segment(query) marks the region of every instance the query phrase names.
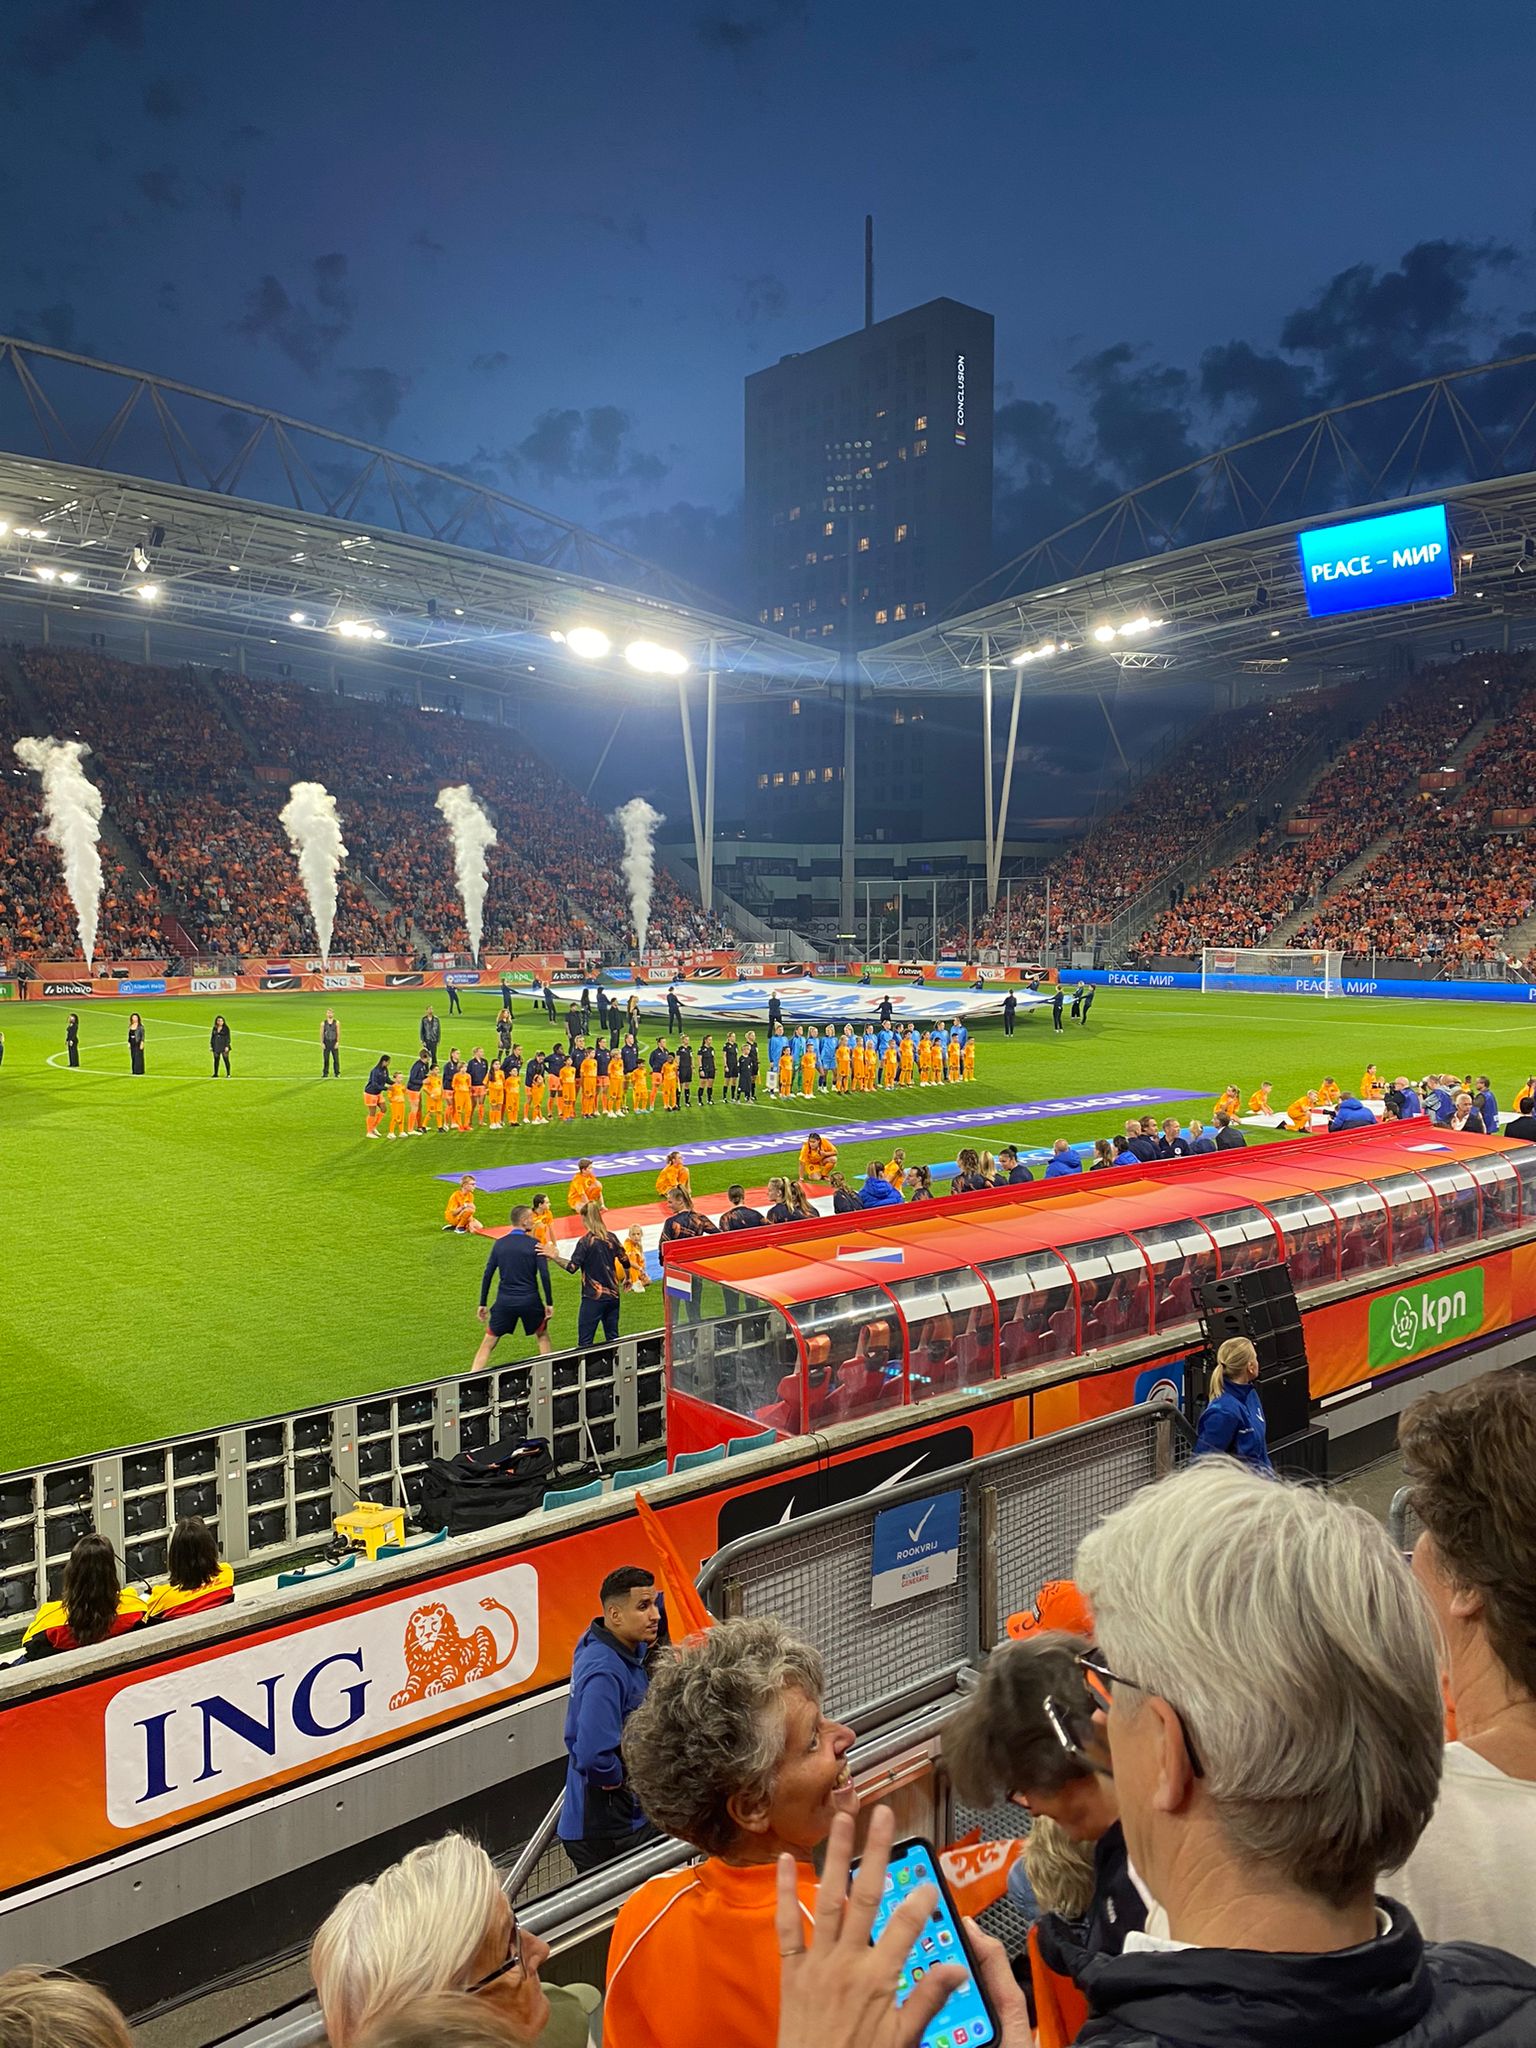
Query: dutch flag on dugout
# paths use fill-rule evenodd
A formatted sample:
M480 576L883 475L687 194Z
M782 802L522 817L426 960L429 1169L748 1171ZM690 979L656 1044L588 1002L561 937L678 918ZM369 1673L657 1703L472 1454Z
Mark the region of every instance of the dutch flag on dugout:
M692 1276L686 1273L681 1273L668 1270L665 1281L665 1290L667 1294L680 1299L690 1299L692 1290Z

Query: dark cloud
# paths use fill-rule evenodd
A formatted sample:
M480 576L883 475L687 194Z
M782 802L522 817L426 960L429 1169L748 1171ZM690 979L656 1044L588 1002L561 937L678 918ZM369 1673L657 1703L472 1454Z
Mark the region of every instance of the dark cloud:
M193 196L181 172L174 167L163 165L144 169L137 174L134 182L139 192L155 208L170 211L183 211L193 203Z
M587 226L637 248L649 248L649 230L645 218L635 210L620 217L607 212L587 210L576 213L574 217L577 223Z
M746 600L743 555L743 520L740 500L724 508L679 501L670 506L616 516L603 521L599 530L607 537L661 567L666 568L719 599L726 609L739 608Z
M446 253L446 244L436 240L423 228L416 231L410 238L410 247L419 254L434 259Z
M314 376L329 362L351 328L355 315L355 300L349 284L347 258L338 252L315 258L311 266L312 289L309 297L291 290L274 274L265 273L247 293L243 313L232 325L232 331L255 341L270 341L299 367Z
M17 311L11 316L10 331L20 338L75 353L94 354L94 346L81 338L78 329L78 312L73 302L58 300L38 307L34 312Z
M638 451L627 445L633 422L628 413L615 405L602 405L581 411L574 408L552 409L541 415L528 435L502 457L507 470L514 475L531 472L544 482L559 481L655 484L667 474L670 464L659 455Z
M807 15L806 0L775 0L767 10L749 14L735 13L719 8L695 16L693 26L696 39L709 52L740 58L787 27L805 22Z
M736 319L744 325L751 325L781 317L789 304L789 291L784 281L772 273L764 272L737 280L739 294L736 309Z
M165 123L171 123L185 118L202 105L202 90L195 80L162 76L149 81L143 89L142 102L145 113L152 119Z
M139 51L144 45L148 0L77 0L73 5L48 4L40 19L19 34L11 48L14 62L35 77L49 77L89 55L96 45L106 43L119 52Z
M398 416L411 383L410 377L381 366L342 369L339 374L347 395L339 408L339 418L357 432L384 436Z
M486 353L478 354L471 358L469 367L473 372L484 375L495 375L509 368L512 358L506 350L497 350Z
M1001 404L996 415L996 533L1004 560L1112 498L1235 442L1248 441L1330 408L1522 350L1531 344L1494 310L1519 255L1506 244L1484 240L1432 240L1410 247L1395 265L1355 264L1338 272L1279 321L1273 344L1235 337L1204 350L1195 373L1148 360L1126 340L1080 359L1070 373L1071 397L1062 407L1019 401ZM1348 430L1358 480L1389 460L1407 424L1387 410L1356 415ZM1294 449L1285 440L1243 456L1244 473L1262 503L1280 486L1299 492L1303 482L1284 473ZM1432 474L1435 460L1455 468L1458 452L1448 441L1442 454L1424 449L1424 473Z

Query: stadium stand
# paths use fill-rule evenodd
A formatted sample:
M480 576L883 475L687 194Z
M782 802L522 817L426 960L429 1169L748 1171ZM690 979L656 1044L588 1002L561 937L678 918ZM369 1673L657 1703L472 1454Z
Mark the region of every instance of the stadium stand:
M1308 904L1321 900L1320 911L1283 942L1325 945L1423 960L1448 950L1465 959L1492 957L1498 935L1530 907L1530 857L1492 840L1486 821L1506 790L1528 785L1522 705L1531 667L1525 658L1480 656L1424 674L1378 716L1324 773L1297 815L1265 832L1251 850L1219 868L1170 907L1143 933L1131 952L1137 961L1198 955L1203 945L1262 946ZM1465 765L1466 795L1419 819L1416 806L1436 803L1436 792L1420 793L1420 777L1434 777L1480 722L1499 719ZM1388 842L1342 897L1329 898L1330 882L1385 835ZM1497 771L1507 760L1512 770L1507 780Z
M1202 727L1174 757L1131 791L1122 805L1093 828L1078 846L1028 886L1028 900L1017 900L976 925L974 944L978 949L998 947L1008 959L1037 957L1045 944L1044 894L1049 879L1053 934L1105 922L1171 872L1196 847L1251 804L1255 793L1274 780L1303 746L1315 739L1319 722L1337 711L1336 697L1309 693L1244 708ZM943 941L964 949L968 932L962 922L941 933Z
M630 913L613 826L514 734L406 706L324 697L303 689L175 669L136 666L89 652L31 648L19 654L15 690L0 692L0 724L7 756L13 738L39 729L88 741L110 818L142 860L143 880L111 861L98 951L105 957L170 952L155 892L202 953L257 955L301 950L314 944L312 924L278 814L291 779L322 779L337 797L350 856L340 879L335 945L337 951L468 950L446 832L435 810L436 791L449 781L470 781L497 821L499 840L491 855L484 944L495 951L624 948ZM74 921L51 850L37 840L37 791L21 773L6 773L0 791L0 951L21 954L74 952ZM658 869L651 924L652 943L676 948L730 943L729 926L708 918Z

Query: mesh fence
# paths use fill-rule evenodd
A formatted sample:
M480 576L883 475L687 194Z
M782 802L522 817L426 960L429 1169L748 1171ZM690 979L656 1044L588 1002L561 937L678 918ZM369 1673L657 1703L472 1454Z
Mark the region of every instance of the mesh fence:
M1158 1475L1159 1442L1169 1440L1169 1411L1141 1408L1109 1418L1090 1433L1073 1432L1032 1442L1018 1458L989 1466L984 1477L997 1497L997 1615L1000 1626L1009 1614L1030 1607L1043 1581L1071 1576L1076 1550L1084 1535Z
M1029 1818L1020 1808L1008 1804L987 1808L973 1807L957 1800L952 1806L952 1839L960 1841L975 1829L981 1842L1006 1841L1028 1836ZM1002 1897L978 1917L983 1931L1001 1942L1012 1959L1022 1953L1026 1944L1030 1922L1005 1891Z
M884 1501L862 1504L855 1511L814 1528L786 1530L769 1545L732 1561L726 1577L739 1585L743 1614L776 1616L819 1648L827 1664L827 1697L839 1713L851 1714L937 1677L964 1661L968 1650L967 1623L974 1537L972 1501L963 1501L957 1582L888 1608L872 1609L873 1538L875 1517L889 1505Z

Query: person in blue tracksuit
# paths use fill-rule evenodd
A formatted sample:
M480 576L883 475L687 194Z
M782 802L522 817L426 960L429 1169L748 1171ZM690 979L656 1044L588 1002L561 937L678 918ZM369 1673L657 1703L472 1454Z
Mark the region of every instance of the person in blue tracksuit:
M1274 1472L1267 1445L1267 1425L1257 1383L1259 1368L1257 1352L1250 1339L1239 1337L1226 1340L1220 1347L1210 1384L1210 1401L1200 1418L1194 1456L1226 1454L1261 1472Z
M1372 1112L1357 1096L1345 1094L1329 1119L1328 1129L1331 1133L1360 1128L1371 1128L1375 1126L1376 1120Z
M1044 1179L1059 1178L1082 1173L1081 1159L1075 1149L1068 1141L1059 1138L1053 1141L1052 1155L1044 1170Z
M872 1209L883 1206L903 1204L901 1191L885 1178L883 1163L877 1160L869 1163L866 1170L866 1178L857 1191L858 1206L863 1209Z
M834 1025L829 1023L816 1041L818 1076L818 1086L825 1091L831 1091L833 1086L838 1038Z
M579 1873L599 1867L655 1834L628 1785L621 1748L624 1723L646 1697L649 1684L648 1660L661 1628L661 1608L654 1576L642 1566L624 1566L609 1572L600 1589L601 1615L591 1623L576 1645L564 1729L568 1768L557 1832L567 1854Z

